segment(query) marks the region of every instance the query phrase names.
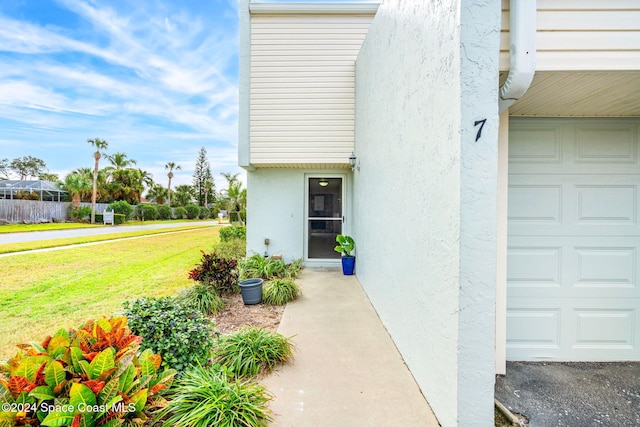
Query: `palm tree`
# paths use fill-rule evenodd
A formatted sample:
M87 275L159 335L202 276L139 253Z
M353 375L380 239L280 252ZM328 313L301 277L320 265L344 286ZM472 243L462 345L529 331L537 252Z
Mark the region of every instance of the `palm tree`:
M145 170L141 169L138 169L138 174L139 172L140 179L143 185L150 189L154 184L154 182L153 175L149 172Z
M147 198L153 200L160 205L164 204L168 194L167 189L163 187L159 184L154 184L148 191L146 195Z
M94 162L93 180L92 199L91 222L93 225L95 222L95 207L97 195L97 182L99 167L99 161L101 157L101 151L108 149L108 142L104 140L97 138L92 139L87 139L87 142L93 147L95 147L94 157L95 163Z
M246 189L242 189L242 183L238 178L238 173L234 174L228 173L220 173L227 180L228 188L222 191L225 197L228 212L231 219L231 212L236 214L238 221L243 225L242 213L246 208Z
M165 164L165 169L170 171L167 173L168 179L168 185L167 189L168 199L167 197L168 202L168 206L171 206L171 181L174 175L172 170L181 170L181 166L176 164L175 162L169 162Z
M91 191L92 183L90 179L86 176L79 173L72 172L66 176L64 182L63 187L69 194L72 198L72 204L74 208L78 208L80 205L80 203L83 193Z
M189 185L180 185L175 187L175 201L178 206L184 206L192 202L195 195L195 191L193 187Z
M116 170L124 169L136 164L136 160L132 159L128 159L126 154L122 152L118 152L111 155L106 156L109 161Z

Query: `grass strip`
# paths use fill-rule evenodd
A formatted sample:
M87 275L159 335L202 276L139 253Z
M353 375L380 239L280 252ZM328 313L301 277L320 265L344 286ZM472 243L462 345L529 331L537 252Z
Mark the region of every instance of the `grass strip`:
M14 224L0 225L0 234L22 232L45 231L90 228L100 228L106 225L102 224L70 223L43 223L41 224ZM167 224L174 222L200 222L204 220L196 219L194 220L168 220L142 221L129 221L124 224L125 226L136 225ZM211 220L212 225L217 222Z
M0 234L9 233L38 231L61 230L85 228L93 228L104 227L103 224L68 223L67 223L45 223L41 224L14 224L0 225Z
M139 231L123 232L111 234L91 236L85 236L66 238L6 244L0 244L0 254L19 252L31 250L73 245L87 243L106 241L124 238L159 234L177 231L181 231L193 229L197 229L215 226L212 223L211 226L193 225L177 226L173 228L161 229L154 229Z
M122 301L143 297L173 295L194 283L188 279L188 271L198 263L202 255L200 250L210 250L218 240L218 227L211 227L182 233L162 234L146 238L108 242L98 246L83 246L60 251L20 254L0 259L0 308L0 360L5 360L16 352L15 344L23 342L40 341L60 328L76 327L88 319L111 315L122 310Z

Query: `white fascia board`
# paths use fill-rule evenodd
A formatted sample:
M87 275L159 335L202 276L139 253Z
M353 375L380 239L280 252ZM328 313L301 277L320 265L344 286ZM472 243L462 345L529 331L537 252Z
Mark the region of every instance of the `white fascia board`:
M366 3L252 3L248 5L251 14L376 14L380 3L376 2Z

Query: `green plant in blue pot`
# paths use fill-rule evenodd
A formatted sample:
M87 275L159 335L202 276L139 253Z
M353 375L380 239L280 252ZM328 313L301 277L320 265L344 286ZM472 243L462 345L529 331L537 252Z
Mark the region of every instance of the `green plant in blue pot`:
M353 275L355 266L355 256L351 254L355 247L355 242L353 238L349 236L340 234L336 236L336 242L339 244L333 249L342 255L342 267L344 275Z

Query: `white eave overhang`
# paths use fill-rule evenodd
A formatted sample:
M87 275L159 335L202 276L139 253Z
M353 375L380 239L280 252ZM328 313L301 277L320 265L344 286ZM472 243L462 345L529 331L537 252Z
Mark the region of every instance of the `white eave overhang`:
M380 3L375 2L369 3L252 3L248 5L251 14L375 14L379 7Z

